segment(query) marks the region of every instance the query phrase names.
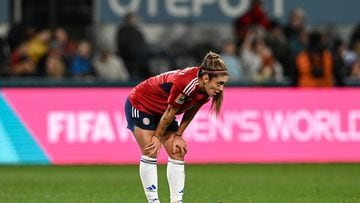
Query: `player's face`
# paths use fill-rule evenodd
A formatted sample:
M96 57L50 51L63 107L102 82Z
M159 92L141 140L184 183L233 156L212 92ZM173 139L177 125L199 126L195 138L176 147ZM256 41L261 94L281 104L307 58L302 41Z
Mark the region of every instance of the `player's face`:
M215 95L220 93L224 90L224 86L227 81L228 81L228 76L226 75L222 75L220 76L214 77L210 80L205 80L204 87L206 93L210 96L215 96Z

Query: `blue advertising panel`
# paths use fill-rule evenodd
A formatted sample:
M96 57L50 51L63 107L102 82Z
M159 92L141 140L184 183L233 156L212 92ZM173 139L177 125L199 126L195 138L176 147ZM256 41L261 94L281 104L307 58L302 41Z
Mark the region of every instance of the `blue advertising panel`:
M251 4L251 0L105 0L100 2L100 20L103 22L110 22L121 23L124 15L130 11L136 11L143 22L158 23L187 22L192 23L196 23L200 22L205 23L228 23L233 21L237 17L243 14ZM360 16L357 9L360 8L360 1L346 0L341 1L333 0L322 0L318 1L308 0L264 0L264 6L269 16L277 19L281 21L286 21L288 15L291 10L297 7L301 7L306 12L307 20L310 24L337 23L356 23L360 20Z

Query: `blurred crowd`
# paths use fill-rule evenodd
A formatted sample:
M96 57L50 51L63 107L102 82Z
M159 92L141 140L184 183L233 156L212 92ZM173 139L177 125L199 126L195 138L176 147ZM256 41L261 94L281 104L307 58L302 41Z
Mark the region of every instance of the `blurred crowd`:
M232 59L233 63L228 62L228 68L234 72L233 80L241 80L242 77L253 82L278 81L289 80L292 86L307 87L322 87L343 86L346 84L346 80L359 77L358 71L360 51L360 37L359 35L360 27L356 27L348 43L335 33L326 33L326 30L322 30L315 28L309 28L306 24L306 16L304 11L300 8L293 9L289 15L287 22L283 24L268 17L263 7L261 0L254 0L248 11L234 21L235 40L232 45L230 41L223 44L222 51L223 54ZM234 62L240 60L239 64Z
M9 32L6 40L2 40L1 44L2 48L1 55L1 75L9 77L44 77L56 80L60 80L66 78L82 79L93 78L98 78L110 81L129 81L130 77L123 60L112 51L105 47L99 48L95 53L92 43L88 40L72 40L67 30L63 27L59 27L52 29L41 27L39 28L36 24L25 22L12 27Z
M233 25L233 36L228 39L224 39L221 43L195 44L191 47L185 47L181 41L172 43L169 47L160 49L151 47L146 41L138 22L138 16L134 13L129 13L117 30L115 42L116 50L114 51L104 46L93 47L92 43L86 40L73 41L65 28L59 27L53 29L41 28L25 23L12 26L8 33L7 38L0 41L0 73L4 76L41 76L55 79L70 78L97 78L109 81L129 81L140 80L161 72L196 64L207 51L212 50L220 53L228 67L230 74L230 82L237 83L247 82L255 84L289 81L288 85L302 87L322 87L345 86L348 80L360 80L360 25L354 27L349 39L344 40L337 34L323 29L311 28L306 23L306 13L300 8L296 8L289 13L287 22L283 23L269 17L264 8L261 0L253 0L251 6L245 13L234 20Z

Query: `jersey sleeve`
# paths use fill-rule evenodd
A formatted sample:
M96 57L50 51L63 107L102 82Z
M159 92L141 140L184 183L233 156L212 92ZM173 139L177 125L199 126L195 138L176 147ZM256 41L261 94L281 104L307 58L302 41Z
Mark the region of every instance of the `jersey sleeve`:
M171 89L170 94L167 101L169 105L179 108L183 105L186 100L187 97L183 93L178 87L174 85Z
M179 74L175 76L173 83L173 85L168 98L168 104L169 104L175 107L180 107L183 105L187 98L191 96L196 90L196 88L198 84L198 79L197 77L193 78L189 77L189 75L185 73L180 72Z

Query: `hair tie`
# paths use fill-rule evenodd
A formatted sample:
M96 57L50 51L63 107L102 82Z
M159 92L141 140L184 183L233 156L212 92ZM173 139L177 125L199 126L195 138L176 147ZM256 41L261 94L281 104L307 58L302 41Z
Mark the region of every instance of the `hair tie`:
M217 74L228 74L228 71L224 70L204 70L203 68L202 72L206 73Z

